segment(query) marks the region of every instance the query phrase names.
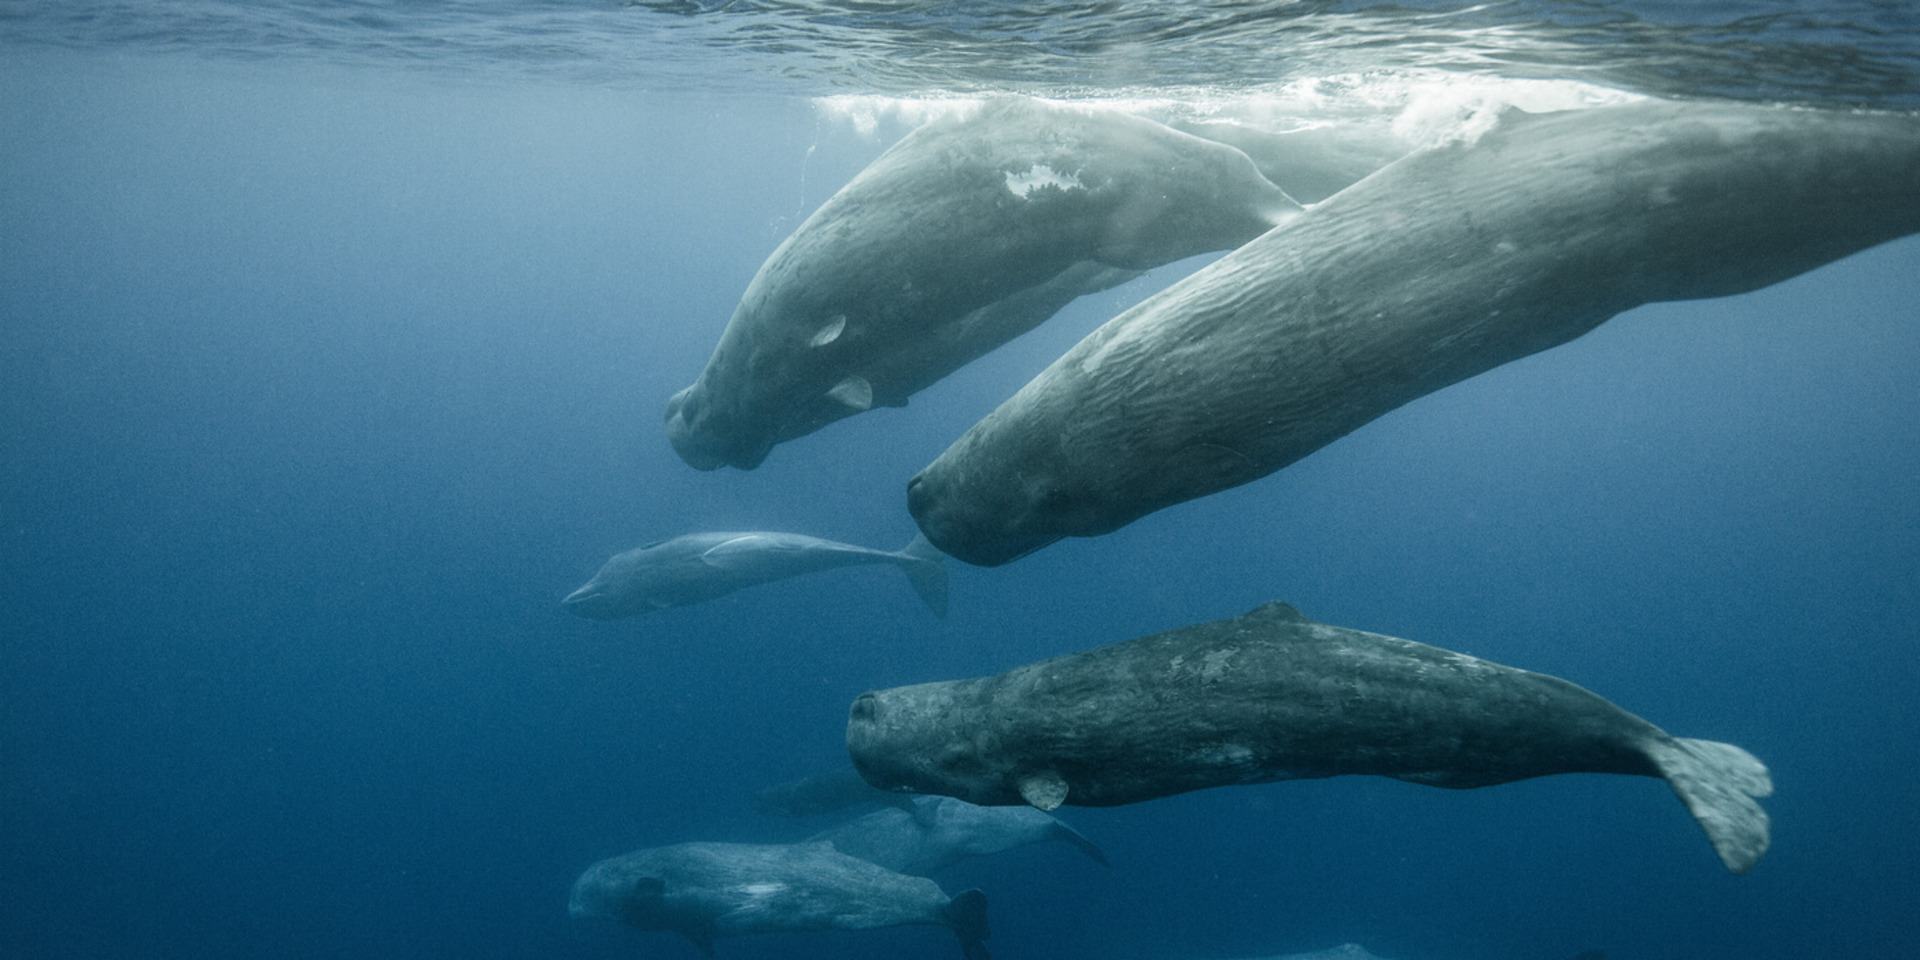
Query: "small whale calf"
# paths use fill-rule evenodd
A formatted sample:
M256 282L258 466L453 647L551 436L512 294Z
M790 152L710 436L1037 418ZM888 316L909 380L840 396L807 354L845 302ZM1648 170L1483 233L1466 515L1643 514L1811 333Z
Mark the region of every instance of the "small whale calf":
M1049 841L1065 841L1104 866L1108 862L1103 852L1083 835L1051 815L1027 806L982 807L949 797L916 797L905 807L876 810L810 838L832 844L837 850L906 875L930 876L962 860Z
M936 615L945 616L947 604L947 574L940 554L922 536L893 553L797 534L770 532L716 532L684 535L616 554L589 581L562 600L568 611L587 619L612 620L657 610L703 602L748 587L796 576L854 565L891 564L901 570L918 596Z
M1124 282L1146 269L1203 253L1237 247L1301 210L1238 149L1121 112L1004 97L971 112L932 121L904 137L827 201L777 248L752 279L699 378L668 401L665 416L669 439L683 460L698 469L753 468L778 444L876 406L904 406L910 395L1037 325L1077 296Z
M989 937L985 896L974 889L949 898L933 880L900 874L835 850L830 844L760 845L725 843L684 843L642 850L594 863L574 883L568 908L572 918L610 918L642 931L680 932L711 956L715 938L753 934L867 929L920 924L947 926L958 936L966 960L988 960L983 941Z
M1675 737L1571 682L1400 639L1316 623L1284 603L1270 603L1241 617L1194 625L1022 666L997 676L908 686L862 694L851 707L845 739L856 769L876 787L950 796L985 805L1028 803L1044 811L1066 803L1094 806L1127 804L1209 787L1365 773L1447 788L1472 788L1561 773L1614 773L1664 778L1692 813L1729 870L1744 874L1768 848L1770 820L1753 798L1772 792L1768 770L1747 752L1729 744Z
M1904 115L1788 109L1745 104L1643 102L1539 115L1508 111L1480 138L1422 150L1396 161L1113 319L1094 331L962 436L909 482L908 507L935 547L967 563L1001 565L1064 537L1104 535L1152 512L1264 477L1415 398L1515 359L1567 342L1623 311L1649 302L1725 296L1761 288L1920 228L1920 119Z

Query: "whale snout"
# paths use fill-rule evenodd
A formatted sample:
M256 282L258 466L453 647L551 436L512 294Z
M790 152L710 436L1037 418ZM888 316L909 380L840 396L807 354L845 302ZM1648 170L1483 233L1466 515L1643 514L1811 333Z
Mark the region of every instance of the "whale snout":
M596 879L594 870L590 870L577 880L570 891L568 907L569 916L573 919L582 919L607 916L607 912L595 884Z
M856 698L850 707L846 732L846 745L854 768L867 783L881 790L894 790L912 781L911 763L901 763L902 757L912 757L916 752L910 749L903 750L895 738L896 731L889 730L883 718L887 712L881 703L882 693L869 691Z
M1017 489L1006 489L1003 476L1002 489L983 490L984 483L972 482L944 463L944 456L915 475L908 483L908 509L928 541L944 553L976 566L999 566L1017 559L1060 539L1060 533L1034 528L1031 522L1036 515L1034 504Z
M771 451L772 441L765 436L730 427L709 402L705 390L697 383L676 393L666 404L664 419L669 441L682 460L695 469L710 471L726 466L747 470L757 467Z
M622 614L615 609L615 601L607 587L596 580L588 583L572 592L560 602L571 613L584 619L599 620L610 620L619 618Z

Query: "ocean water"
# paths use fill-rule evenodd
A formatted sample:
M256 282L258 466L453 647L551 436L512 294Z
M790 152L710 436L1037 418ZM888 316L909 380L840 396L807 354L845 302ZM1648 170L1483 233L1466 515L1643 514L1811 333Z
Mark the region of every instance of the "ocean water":
M1652 779L1569 775L1465 792L1360 777L1233 788L1063 816L1107 851L1111 869L1052 844L965 862L940 880L989 895L995 957L1178 960L1269 955L1355 942L1390 960L1560 960L1596 948L1615 960L1920 957L1920 358L1920 239L1892 242L1751 295L1635 309L1579 339L1410 403L1277 475L989 570L952 562L952 613L936 620L887 568L842 569L611 624L571 618L557 602L617 550L697 529L785 529L889 549L912 537L905 480L1087 331L1205 261L1182 262L1090 298L913 399L786 444L754 472L689 470L665 443L661 403L697 375L749 277L784 236L916 120L952 100L1003 90L1285 124L1331 117L1457 122L1496 101L1646 94L1889 109L1920 108L1920 21L1906 4L1068 4L511 3L0 3L0 956L12 958L697 958L685 939L567 918L567 886L593 860L688 839L788 842L830 824L757 816L752 791L842 763L846 704L866 688L973 675L1285 600L1324 622L1401 636L1572 679L1679 735L1740 743L1772 767L1774 847L1749 876L1729 876L1664 784ZM945 930L909 929L723 939L722 960L958 956Z

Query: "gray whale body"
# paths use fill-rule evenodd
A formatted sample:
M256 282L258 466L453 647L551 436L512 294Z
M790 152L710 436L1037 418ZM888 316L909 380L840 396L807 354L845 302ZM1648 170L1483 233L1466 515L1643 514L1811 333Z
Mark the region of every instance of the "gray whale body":
M590 580L563 599L562 604L573 614L587 619L612 620L668 608L704 602L741 589L786 578L848 566L888 564L900 570L921 600L938 616L946 615L949 583L941 555L920 535L899 551L887 552L800 534L754 531L688 534L625 551L610 558Z
M968 115L934 120L904 137L832 197L775 250L752 279L699 378L668 401L665 418L669 439L683 460L699 469L754 468L774 446L875 406L904 406L909 396L1040 323L1077 296L1124 282L1147 268L1245 243L1301 209L1236 149L1127 114L1007 97Z
M1737 104L1648 102L1539 115L1509 111L1480 139L1425 149L1400 159L1120 315L1094 331L968 431L909 482L908 507L934 546L977 565L1001 565L1064 537L1104 535L1155 511L1264 477L1415 398L1518 358L1567 342L1623 311L1648 302L1724 296L1758 289L1920 228L1920 119L1903 115L1827 112Z
M1109 864L1103 852L1079 832L1045 812L1024 806L983 807L949 797L914 797L905 806L875 810L808 839L832 844L837 850L904 874L928 877L962 860L1049 841L1064 841L1103 865Z
M875 803L904 809L911 806L915 798L879 790L868 783L849 765L796 780L778 783L756 791L753 796L753 804L757 812L769 816L796 818L814 816L868 803Z
M686 843L641 850L592 864L574 883L568 904L571 917L614 919L641 931L681 932L711 956L713 939L750 934L870 929L917 924L945 925L955 931L967 960L987 960L985 897L976 889L949 898L933 880L903 875L839 852L829 844L763 845L724 843Z
M1194 625L1039 662L988 677L907 686L862 694L851 707L845 738L854 766L877 788L947 795L982 805L1029 803L1046 811L1063 803L1098 806L1133 803L1209 787L1356 774L1376 775L1447 788L1474 788L1553 774L1587 772L1663 777L1691 811L1730 871L1744 873L1769 844L1769 819L1753 798L1772 792L1766 767L1737 746L1676 737L1571 682L1396 638L1316 623L1284 603L1270 603L1242 617Z

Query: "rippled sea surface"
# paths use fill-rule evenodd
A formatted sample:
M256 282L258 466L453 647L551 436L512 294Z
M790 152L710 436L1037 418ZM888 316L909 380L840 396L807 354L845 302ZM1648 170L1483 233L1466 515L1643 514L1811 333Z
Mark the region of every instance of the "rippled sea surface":
M1909 3L1688 2L1684 3L1521 2L1449 3L1182 2L1140 3L699 2L695 0L343 3L85 2L53 4L10 0L0 5L0 27L13 42L176 51L243 59L286 58L537 76L662 90L717 89L740 92L913 94L1013 90L1048 96L1095 96L1184 88L1239 92L1350 72L1440 70L1506 76L1572 79L1660 94L1893 106L1920 105L1920 13Z

